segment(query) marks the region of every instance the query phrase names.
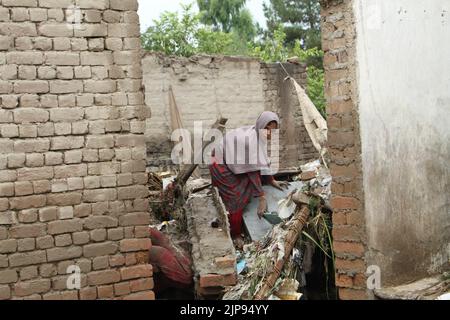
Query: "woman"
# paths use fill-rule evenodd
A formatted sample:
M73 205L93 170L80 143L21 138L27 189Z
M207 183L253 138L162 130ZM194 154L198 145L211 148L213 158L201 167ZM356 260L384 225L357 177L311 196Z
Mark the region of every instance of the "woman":
M286 183L277 182L272 176L268 174L270 170L270 164L267 152L267 142L271 140L272 136L272 131L279 129L279 118L274 112L265 112L260 115L255 126L239 128L231 131L226 134L220 146L213 153L210 168L213 186L217 187L220 195L229 213L230 227L232 236L238 246L243 246L242 233L243 211L253 197L259 198L259 203L257 211L257 215L261 219L267 210L267 203L262 185L267 184L271 185L276 188L282 190Z

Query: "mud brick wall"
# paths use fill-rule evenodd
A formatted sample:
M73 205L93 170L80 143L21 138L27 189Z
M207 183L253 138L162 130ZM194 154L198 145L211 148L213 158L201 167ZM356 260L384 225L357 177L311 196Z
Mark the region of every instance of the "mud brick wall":
M292 86L287 82L283 81L286 76L279 65L261 63L258 59L242 57L212 56L201 55L189 58L169 57L160 54L143 53L143 68L146 97L146 104L152 109L152 117L147 122L146 138L148 150L148 163L152 170L164 170L172 165L170 156L173 145L170 140L170 132L169 87L172 87L185 129L193 130L194 121L204 121L204 131L217 120L219 114L229 119L227 128L231 129L243 126L254 125L258 116L265 110L275 111L281 115L283 128L281 135L282 141L282 168L297 166L299 161L306 162L318 157L303 124L298 99ZM306 67L302 65L285 64L298 82L306 86Z
M340 299L364 299L369 298L365 274L367 266L366 259L367 245L363 204L363 189L361 155L361 143L359 129L357 86L356 80L355 39L355 24L351 0L323 1L322 10L322 30L324 57L327 106L329 133L329 149L331 160L331 173L333 178L332 191L333 195L332 206L334 210L333 221L334 226L333 233L337 272L336 279Z
M255 124L258 115L264 111L263 86L259 72L260 64L257 59L236 57L202 56L197 56L189 58L177 57L169 57L159 54L145 53L143 59L143 66L146 102L152 111L152 117L147 122L147 129L146 136L149 154L149 165L156 170L172 165L171 152L174 144L170 141L171 131L171 119L169 105L169 89L171 85L179 109L184 127L192 132L195 120L203 122L203 130L207 131L220 115L230 119L226 128L233 128Z
M0 0L0 299L153 299L152 267L145 264L150 243L147 226L149 219L146 182L146 151L144 139L145 120L148 115L142 90L139 30L136 0ZM76 264L81 270L81 290L67 290L67 267ZM81 20L79 25L71 24L68 7L78 5Z
M280 117L281 125L280 138L282 142L279 151L281 164L280 167L287 168L298 167L299 163L303 164L318 159L319 155L314 147L303 123L303 117L301 112L300 105L295 89L290 81L285 81L287 74L279 64L271 64L261 63L261 73L264 85L264 91L265 109L275 111ZM306 88L307 82L307 69L305 64L294 65L296 64L285 63L284 67L289 74L304 88Z

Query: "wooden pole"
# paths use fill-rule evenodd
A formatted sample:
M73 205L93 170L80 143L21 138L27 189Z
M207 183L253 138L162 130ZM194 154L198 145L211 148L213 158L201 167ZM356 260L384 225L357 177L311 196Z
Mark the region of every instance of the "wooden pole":
M280 276L282 270L284 266L288 260L298 238L303 229L307 222L310 212L307 206L304 205L297 207L298 209L293 218L292 223L286 236L285 241L285 253L283 259L277 261L271 274L266 278L265 282L258 292L255 295L254 300L264 300L268 298L269 293L275 285Z
M183 187L187 182L189 178L198 166L198 164L191 164L189 165L185 165L175 180L175 184L179 186L179 187ZM225 126L229 119L221 118L212 126L211 130L212 129L217 129L221 131L223 133L225 129ZM211 142L203 142L203 144L201 152L203 153L206 148L210 143Z

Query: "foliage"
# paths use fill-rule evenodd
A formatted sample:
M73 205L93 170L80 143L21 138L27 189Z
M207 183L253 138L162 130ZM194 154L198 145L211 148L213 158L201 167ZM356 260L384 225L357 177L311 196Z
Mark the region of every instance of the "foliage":
M256 28L249 10L245 8L247 0L196 0L200 11L200 18L202 23L212 26L215 31L221 31L227 33L235 32L239 34L248 41L252 40L256 34Z
M311 100L325 119L327 118L326 109L326 100L324 94L324 71L314 66L309 66L307 71L308 75L307 82L307 93Z
M286 43L292 46L298 38L306 48L321 47L320 38L320 5L319 0L298 0L294 1L290 0L270 0L269 4L264 3L264 12L268 22L268 36L270 36L277 28L281 23L284 27L287 35Z
M182 6L183 10L181 16L176 12L165 12L161 15L159 20L154 20L154 26L150 27L146 32L142 34L142 43L144 48L149 51L161 52L167 55L173 55L189 57L193 55L201 53L208 54L219 54L232 55L242 51L247 52L241 48L245 48L233 33L227 33L219 31L214 31L212 27L202 25L200 19L200 15L193 12L192 5Z
M154 26L149 27L147 31L142 36L142 44L145 49L151 51L162 52L168 55L189 56L195 54L196 48L196 36L198 32L200 21L198 15L192 14L192 5L183 6L181 18L177 12L165 12L161 15L159 20L154 20Z
M321 114L326 118L326 100L324 94L324 72L323 68L316 67L317 63L322 67L322 63L324 54L323 51L317 48L305 49L302 48L298 39L292 51L292 55L298 57L303 62L307 64L307 71L308 75L307 80L307 89L308 95Z
M266 62L283 62L288 59L289 51L287 47L284 44L286 38L286 34L284 32L281 26L276 30L274 31L274 35L272 40L268 40L261 44L254 47L251 53L253 56L257 57Z

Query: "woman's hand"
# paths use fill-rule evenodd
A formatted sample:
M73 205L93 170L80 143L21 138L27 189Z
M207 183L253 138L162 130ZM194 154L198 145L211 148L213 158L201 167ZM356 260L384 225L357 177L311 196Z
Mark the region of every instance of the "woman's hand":
M288 189L290 184L288 183L290 182L282 181L277 181L274 179L273 178L271 185L275 188L281 191L285 190L283 189Z
M260 220L261 219L262 219L265 213L267 212L268 208L267 201L265 197L266 196L263 196L259 198L259 202L257 214Z

